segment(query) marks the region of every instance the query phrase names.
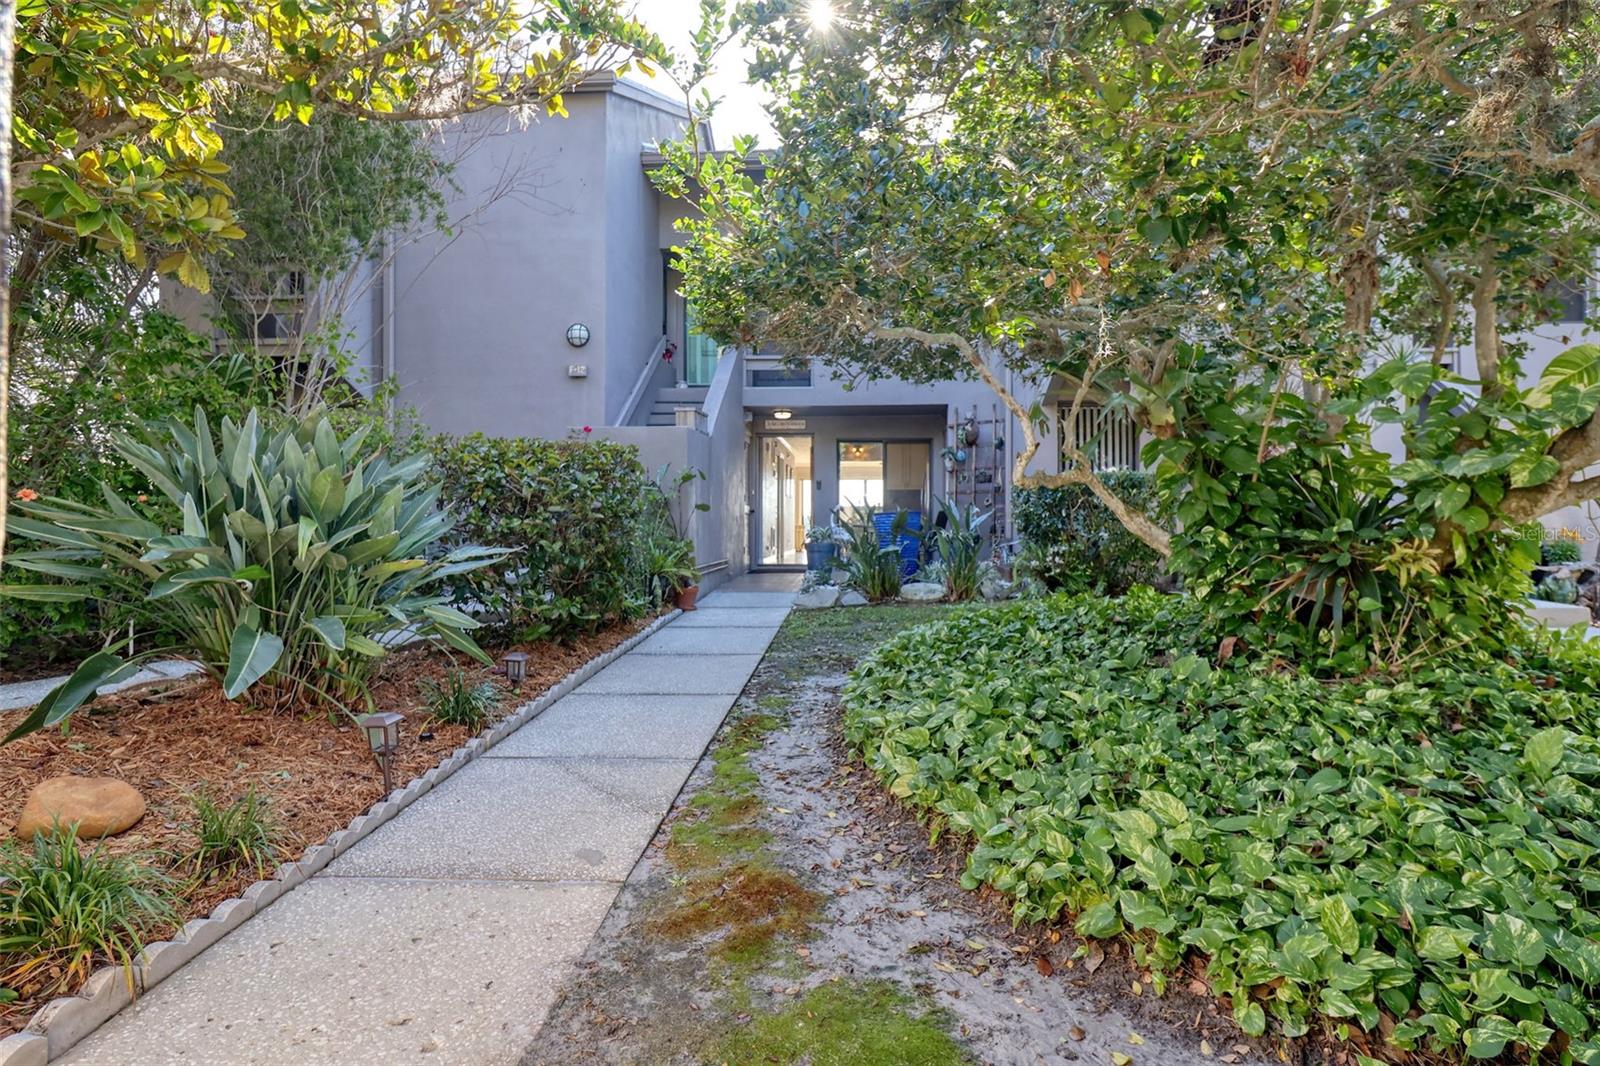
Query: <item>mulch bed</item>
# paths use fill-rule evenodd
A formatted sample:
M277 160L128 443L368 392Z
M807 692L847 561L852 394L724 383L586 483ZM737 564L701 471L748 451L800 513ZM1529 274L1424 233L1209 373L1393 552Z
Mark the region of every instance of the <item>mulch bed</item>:
M109 852L139 855L184 881L182 921L203 916L259 878L254 869L213 876L197 884L175 865L197 842L191 796L202 791L223 805L244 795L251 786L266 800L280 833L280 862L291 862L382 798L382 777L364 736L346 715L278 714L224 699L218 683L208 678L141 687L95 701L69 719L68 728L35 734L0 749L0 840L10 839L28 793L39 781L64 774L117 777L137 787L147 802L146 814L131 830L102 842ZM474 683L488 679L505 691L485 730L590 660L617 646L648 624L649 619L618 625L571 642L515 645L530 654L527 680L515 690L489 669L465 656L419 645L392 653L373 687L374 707L406 715L394 776L396 789L430 769L475 735L465 727L431 724L418 684L460 670ZM29 994L0 1007L0 1038L24 1027L33 1013L61 990ZM6 721L22 712L0 712L0 734L9 726ZM512 647L490 650L496 660ZM176 927L152 938L168 939Z

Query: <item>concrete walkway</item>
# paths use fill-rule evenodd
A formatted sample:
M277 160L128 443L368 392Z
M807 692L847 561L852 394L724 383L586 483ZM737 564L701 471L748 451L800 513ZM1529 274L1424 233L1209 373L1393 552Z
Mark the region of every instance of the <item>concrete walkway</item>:
M539 1027L555 996L783 620L799 579L792 575L749 575L735 579L605 669L182 969L58 1060L76 1066L156 1066L160 1064L471 1064L514 1063Z

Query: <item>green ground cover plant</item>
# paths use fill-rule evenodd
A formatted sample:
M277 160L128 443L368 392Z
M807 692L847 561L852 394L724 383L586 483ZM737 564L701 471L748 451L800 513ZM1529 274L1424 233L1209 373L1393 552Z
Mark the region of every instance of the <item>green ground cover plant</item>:
M1526 632L1497 653L1424 660L1411 670L1328 680L1275 659L1220 649L1196 604L1137 589L1123 600L1063 597L962 614L891 639L856 670L846 689L846 736L892 791L944 831L971 838L965 886L989 885L1012 897L1016 921L1071 920L1082 936L1131 939L1138 959L1161 976L1186 957L1197 960L1246 1033L1261 1034L1271 1018L1290 1036L1318 1022L1384 1033L1390 1044L1480 1057L1565 1052L1575 1062L1600 1064L1600 654L1581 641Z
M886 982L822 984L777 1012L758 1014L749 1026L735 1030L717 1046L714 1061L733 1063L807 1064L811 1066L959 1066L973 1061L944 1029L945 1019Z

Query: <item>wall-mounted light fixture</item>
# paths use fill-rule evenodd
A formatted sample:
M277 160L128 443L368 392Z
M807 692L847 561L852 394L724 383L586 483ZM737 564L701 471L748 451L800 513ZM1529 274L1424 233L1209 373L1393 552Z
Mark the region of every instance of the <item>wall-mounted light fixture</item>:
M589 327L582 323L573 323L566 329L566 339L571 346L581 348L589 342L591 334Z
M793 416L793 412L788 409L777 409L772 412L772 417L777 420L784 421L790 420Z

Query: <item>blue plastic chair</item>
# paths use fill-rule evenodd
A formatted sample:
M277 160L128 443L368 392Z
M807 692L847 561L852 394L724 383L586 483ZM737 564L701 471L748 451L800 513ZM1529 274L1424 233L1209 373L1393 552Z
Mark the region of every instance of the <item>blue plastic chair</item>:
M895 545L902 558L902 576L912 576L919 567L922 540L911 531L921 531L921 511L908 511L904 528ZM873 518L880 548L889 547L893 536L892 530L897 517L897 513L876 513Z

